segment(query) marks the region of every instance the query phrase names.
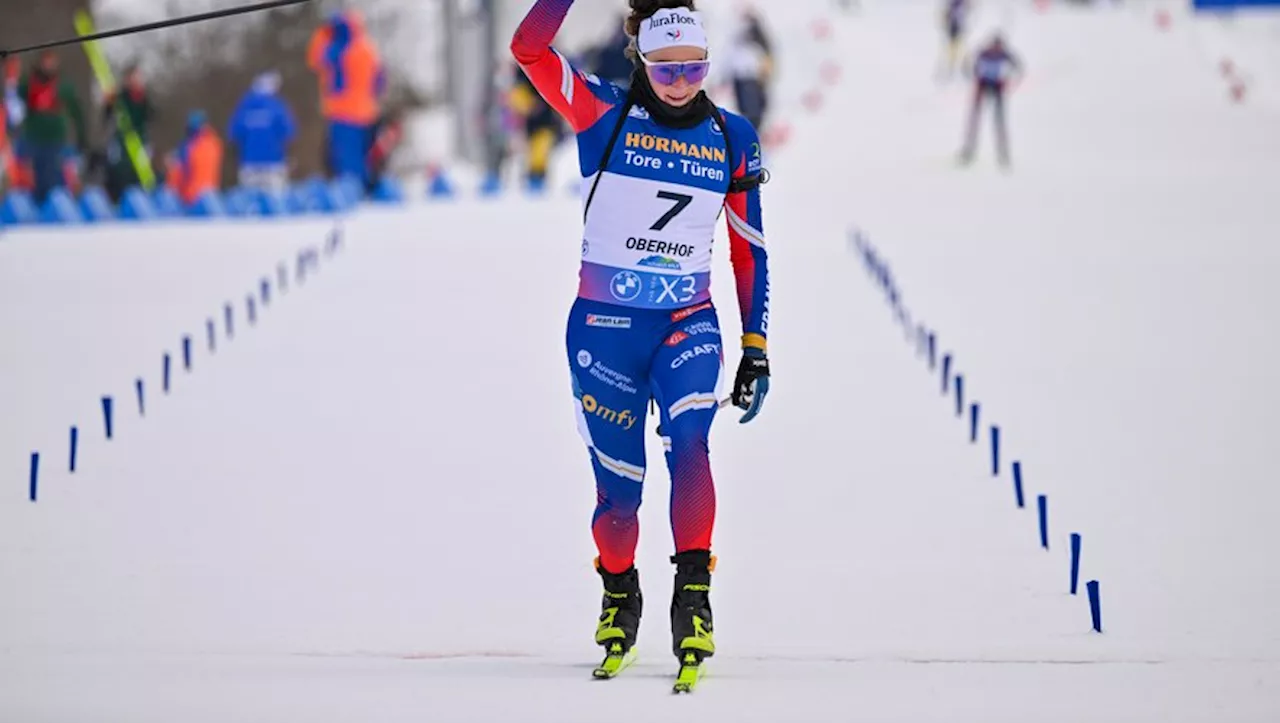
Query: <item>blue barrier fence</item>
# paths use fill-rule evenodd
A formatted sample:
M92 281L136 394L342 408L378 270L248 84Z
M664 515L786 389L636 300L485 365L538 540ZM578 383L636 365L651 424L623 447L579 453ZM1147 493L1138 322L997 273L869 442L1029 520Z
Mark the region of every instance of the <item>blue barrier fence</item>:
M905 306L889 265L862 231L855 229L850 232L851 245L861 260L869 276L876 281L898 322L907 326L908 336L917 346L917 356L925 349L930 373L934 372L938 333L918 323L911 328L912 316ZM944 397L954 396L954 416L964 421L966 404L964 375L955 371L957 356L950 350L942 355L941 388ZM1070 549L1069 594L1077 595L1081 563L1081 534L1070 533ZM1098 633L1102 633L1100 584L1096 579L1086 582L1092 627ZM1047 551L1050 547L1048 497L1040 493L1036 498L1040 546ZM991 476L1001 477L1001 426L991 423L989 430ZM1010 463L1017 509L1025 509L1023 462L1014 458ZM968 436L971 444L977 444L979 437L980 402L970 399L968 405Z
M8 226L63 225L96 224L116 221L142 223L179 218L257 218L290 217L312 214L334 214L347 212L364 200L382 204L400 204L406 199L403 188L397 179L385 177L369 195L360 182L349 178L330 181L314 178L295 184L280 192L238 187L222 192L210 192L186 206L170 188L160 188L148 193L137 187L126 190L118 204L113 204L101 188L89 186L77 198L65 189L55 189L41 206L28 193L14 191L0 199L0 224Z

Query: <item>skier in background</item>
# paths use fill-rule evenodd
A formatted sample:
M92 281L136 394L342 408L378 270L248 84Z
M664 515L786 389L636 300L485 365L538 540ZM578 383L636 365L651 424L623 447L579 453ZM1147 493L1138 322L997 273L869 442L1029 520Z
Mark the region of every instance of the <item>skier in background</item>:
M281 82L279 73L271 71L260 75L254 80L250 89L234 110L229 125L228 139L238 148L239 162L238 180L242 186L280 193L286 189L289 179L288 157L289 147L296 135L296 120L286 101L278 95Z
M970 0L945 0L945 7L942 18L942 22L944 33L944 42L943 57L938 77L943 81L951 78L956 74L962 53L964 36L970 10Z
M53 51L46 51L40 54L36 67L19 83L18 94L26 110L22 126L22 155L31 166L34 183L33 195L37 204L43 204L53 189L73 184L75 180L68 161L77 147L83 151L87 146L86 126L80 103L71 84L61 79L59 56ZM71 146L69 125L74 127L77 145Z
M368 183L366 157L373 141L373 130L381 112L380 103L386 87L386 76L378 51L366 32L361 15L354 11L335 13L312 37L308 50L308 64L318 76L323 116L327 123L326 167L332 177L352 176L364 183Z
M642 486L645 476L645 415L651 399L656 402L671 480L670 512L674 543L675 586L670 608L673 650L681 664L676 691L691 690L703 660L715 652L709 591L714 562L710 547L715 515L715 492L709 460L708 435L719 406L724 347L709 284L714 225L724 215L742 322L742 357L730 397L748 422L757 416L768 389L768 275L759 186L762 172L757 132L743 116L722 112L701 90L711 66L705 29L690 0L631 0L627 27L635 67L628 92L578 70L550 45L574 0L537 0L515 33L510 50L542 96L568 122L577 136L584 199L580 285L567 325L567 355L579 431L587 447L595 477L597 506L591 523L604 595L595 637L607 656L594 676L614 676L630 661L643 606L635 559Z
M754 9L750 8L743 11L740 28L733 38L728 57L728 61L738 112L748 119L756 129L763 128L769 104L769 83L773 73L774 64L772 46L759 17Z
M166 180L169 187L175 191L186 206L190 207L204 195L221 187L221 178L223 154L223 145L202 110L195 110L190 113L187 120L185 137L177 149L168 159L167 176Z
M136 134L150 159L151 146L149 142L151 125L156 116L156 110L145 84L140 68L135 65L126 69L122 86L107 93L103 98L102 121L107 129L107 137L105 154L106 172L106 190L113 202L119 202L126 189L139 183L137 170L128 152L123 131L117 115L117 107L122 109L132 129Z
M975 83L964 146L961 151L959 159L961 164L971 163L976 147L981 111L989 100L993 106L999 165L1008 168L1010 161L1005 105L1006 95L1021 81L1023 74L1022 62L1008 49L1002 36L997 33L981 51L971 65L971 72Z

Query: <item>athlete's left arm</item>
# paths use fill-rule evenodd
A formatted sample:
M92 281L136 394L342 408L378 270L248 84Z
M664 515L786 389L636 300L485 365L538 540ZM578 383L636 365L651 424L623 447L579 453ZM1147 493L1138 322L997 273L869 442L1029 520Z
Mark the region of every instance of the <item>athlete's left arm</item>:
M744 349L751 347L766 351L769 309L769 280L759 184L755 183L748 190L731 192L726 196L725 206L730 248L730 258L735 277L743 330L742 344ZM733 179L758 178L763 173L761 149L757 133L748 121L738 116L728 116L727 121L735 155Z

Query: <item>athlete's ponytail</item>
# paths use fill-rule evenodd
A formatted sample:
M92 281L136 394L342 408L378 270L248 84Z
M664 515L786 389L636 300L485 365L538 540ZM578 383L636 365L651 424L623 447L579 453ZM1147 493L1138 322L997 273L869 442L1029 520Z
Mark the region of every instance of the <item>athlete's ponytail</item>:
M628 0L631 11L625 21L624 28L626 33L632 40L627 50L627 54L634 61L638 61L638 53L636 49L635 42L641 23L663 9L684 8L691 10L696 10L694 0Z

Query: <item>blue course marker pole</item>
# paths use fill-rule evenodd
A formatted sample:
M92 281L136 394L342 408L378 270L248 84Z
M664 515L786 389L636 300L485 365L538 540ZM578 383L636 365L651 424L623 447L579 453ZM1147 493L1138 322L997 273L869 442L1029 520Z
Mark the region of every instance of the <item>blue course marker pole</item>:
M277 287L281 293L287 292L288 288L288 268L286 263L282 262L277 266Z
M980 406L977 402L970 405L970 442L976 444L978 440L978 434Z
M184 367L185 371L191 371L192 367L192 339L190 335L185 335L182 337L183 359Z
M271 294L271 287L270 280L264 277L260 280L259 291L261 304L265 307L270 304Z
M138 377L135 381L135 387L138 405L139 415L145 417L145 407L144 384L144 380Z
M1038 506L1040 537L1041 546L1045 549L1049 549L1047 509L1047 497L1044 495L1038 495Z
M1078 591L1078 583L1080 563L1081 545L1081 535L1077 533L1072 533L1070 537L1071 559L1070 595L1076 595Z
M224 304L225 335L228 340L234 337L234 309L232 304L228 302Z
M32 452L30 460L29 493L29 498L31 502L37 502L38 498L39 452Z
M948 353L943 355L942 364L941 386L942 394L946 395L950 390L952 355Z
M1017 507L1021 509L1025 507L1022 476L1022 467L1020 461L1013 461L1012 466L1015 496Z
M957 374L954 379L955 395L956 417L962 417L964 408L964 379L963 375Z
M246 313L249 325L256 325L256 301L253 295L246 296Z
M74 473L77 467L78 445L78 428L75 426L70 426L70 440L69 445L70 449L69 460L69 472Z
M927 338L929 367L931 371L937 368L937 356L936 333L930 332Z
M216 325L213 319L207 319L206 323L207 341L208 351L212 353L216 352Z
M106 439L111 440L113 437L113 401L111 396L103 396L101 402L104 416L105 428L105 433Z
M1086 586L1090 604L1092 622L1093 630L1098 633L1103 633L1101 612L1099 583L1096 579L1087 582Z
M162 371L162 389L165 394L168 394L170 390L171 370L171 355L167 352L163 354Z
M992 477L998 477L1000 473L1000 428L996 425L991 425L990 430L991 449L992 461Z

